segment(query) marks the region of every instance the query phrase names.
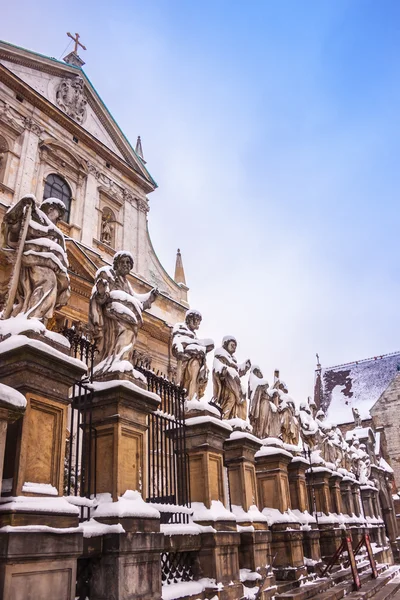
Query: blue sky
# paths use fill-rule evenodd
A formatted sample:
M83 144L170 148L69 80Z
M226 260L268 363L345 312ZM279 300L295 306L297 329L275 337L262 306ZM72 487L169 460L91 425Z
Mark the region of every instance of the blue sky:
M312 392L316 350L326 366L399 350L399 228L400 84L400 3L396 1L342 0L160 1L69 2L67 9L48 1L28 2L24 0L7 7L0 26L1 39L59 58L68 42L65 31L79 32L86 47L84 69L131 142L140 134L148 167L160 188L150 196L150 230L157 253L169 272L173 272L176 248L181 247L190 293L190 303L203 312L202 334L219 342L222 336L231 332L238 338L238 358L259 363L268 379L277 367L298 403Z

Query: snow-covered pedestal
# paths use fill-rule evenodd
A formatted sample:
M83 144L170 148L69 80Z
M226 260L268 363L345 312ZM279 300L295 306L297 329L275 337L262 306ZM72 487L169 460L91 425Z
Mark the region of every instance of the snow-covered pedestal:
M256 473L259 497L259 503L260 507L274 508L283 513L290 507L290 496L288 474L288 467L293 455L281 447L265 445L255 454L256 462Z
M346 475L345 475L340 483L340 487L342 506L342 512L350 516L354 513L354 508L352 491L352 487L353 479Z
M290 495L291 508L298 510L302 513L310 510L307 490L305 470L309 467L309 463L301 456L295 456L288 465L288 472Z
M26 399L21 393L6 385L0 383L0 496L2 491L3 471L8 423L13 423L23 416L26 408Z
M244 431L233 431L230 436L225 442L224 446L225 454L225 464L228 470L230 497L231 505L241 506L244 511L248 511L251 505L258 505L258 498L255 467L255 454L260 449L262 442L254 436Z
M340 483L343 478L341 474L336 471L335 470L329 478L329 487L331 500L331 504L332 512L339 514L343 512L342 502L341 495L340 487Z
M331 499L329 485L329 480L333 472L328 468L324 466L314 466L306 471L306 475L309 487L312 489L315 496L316 509L318 513L325 513L327 516L331 511Z
M129 489L147 493L147 466L148 454L147 441L148 415L160 407L160 397L139 387L128 378L101 382L94 382L91 386L93 393L92 426L96 428L97 434L97 451L96 472L92 476L96 476L96 485L97 493L109 493L115 502Z

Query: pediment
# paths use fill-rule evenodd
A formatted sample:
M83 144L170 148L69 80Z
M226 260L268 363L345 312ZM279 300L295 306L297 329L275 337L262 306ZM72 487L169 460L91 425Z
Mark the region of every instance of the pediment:
M116 123L88 78L82 69L0 41L0 64L7 69L31 88L69 117L146 179L155 188L156 184Z
M86 164L77 156L72 153L68 147L61 142L50 139L46 139L40 143L39 147L41 152L48 155L49 160L55 164L59 164L63 167L68 166L73 171L83 174L87 174L88 168Z

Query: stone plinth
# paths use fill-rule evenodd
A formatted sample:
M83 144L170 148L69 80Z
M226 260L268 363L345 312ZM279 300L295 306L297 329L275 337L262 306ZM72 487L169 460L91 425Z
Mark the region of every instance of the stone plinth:
M361 497L365 516L368 517L374 517L374 513L372 499L372 492L373 490L368 486L361 486L360 490L361 492Z
M160 553L164 551L164 537L162 533L152 532L128 532L119 534L108 534L103 537L103 550L100 560L94 563L91 584L91 600L132 600L137 597L143 600L161 600L161 582Z
M63 494L65 447L69 398L69 389L86 371L86 366L81 361L69 357L65 346L48 342L44 336L37 336L33 339L21 335L9 338L0 343L0 381L22 393L27 400L26 411L23 418L9 425L6 438L4 478L12 481L10 494L14 497L24 495L43 497ZM57 511L53 508L49 515L53 526L64 527L75 526L76 518L69 521L67 516L61 516L59 524L55 522ZM17 512L14 512L12 525L37 523L37 514L33 513L31 522L28 513L21 514L20 521ZM10 520L2 511L0 519L0 526Z
M361 506L360 489L360 485L358 481L354 481L351 485L351 490L353 498L353 502L354 514L359 517L363 515ZM371 503L371 508L373 514L373 507Z
M240 542L240 534L235 531L220 531L216 533L205 533L201 534L201 547L198 557L201 577L205 577L215 579L216 583L221 583L225 586L221 591L213 590L221 600L235 600L243 596L243 588L240 582L239 567L239 556L238 549Z
M83 546L83 540L82 533L57 534L32 532L22 533L0 533L0 598L4 600L19 600L31 598L37 600L74 600L76 588L76 566L78 556L82 554Z
M224 479L224 443L233 429L223 421L211 416L202 416L200 417L193 417L186 420L186 446L189 459L190 492L192 502L202 502L207 508L211 507L212 500L221 501L225 506L226 502Z
M256 456L256 471L259 499L259 507L261 511L265 507L278 509L281 512L285 512L290 506L290 497L288 473L288 466L293 456L282 448L277 448L268 446L261 449Z
M148 463L148 444L147 439L148 415L159 407L161 401L157 395L139 387L129 379L122 379L106 382L96 382L92 383L93 393L92 426L96 429L97 448L96 475L96 493L111 493L114 502L128 490L138 490L145 495L147 491ZM94 489L93 481L90 489ZM92 468L92 478L95 475Z
M304 565L303 542L303 533L300 529L300 524L291 522L289 523L276 523L271 526L272 535L271 548L271 552L273 559L273 569L277 580L296 580L308 573Z
M320 533L320 540L321 558L327 562L335 553L340 546L342 542L343 529L338 528L337 524L331 523L326 523L324 524L320 524L318 525Z
M350 516L354 513L354 509L352 491L351 485L353 480L348 477L344 477L340 483L340 488L342 504L343 512L344 513Z
M318 563L321 563L320 533L317 525L313 523L310 530L303 530L303 546L304 556ZM315 570L315 567L311 568L308 568L308 570Z
M309 486L314 492L317 513L324 513L328 515L331 511L331 499L329 485L329 479L332 473L330 470L323 467L315 467L308 470L306 475Z
M22 417L25 412L26 406L26 401L23 395L15 390L3 384L0 384L0 496L2 489L3 473L6 445L7 432L8 424L12 424Z
M310 511L305 472L308 467L307 461L301 457L294 457L288 466L288 472L290 495L291 508L299 510L299 512Z
M339 473L333 473L329 478L329 485L331 505L332 512L339 514L343 512L342 500L341 496L340 483L342 479Z
M258 498L255 468L255 454L259 449L261 445L261 441L257 441L256 437L240 432L235 432L234 438L226 440L224 444L225 456L225 464L228 470L230 501L231 505L241 506L247 512L252 505L258 505Z

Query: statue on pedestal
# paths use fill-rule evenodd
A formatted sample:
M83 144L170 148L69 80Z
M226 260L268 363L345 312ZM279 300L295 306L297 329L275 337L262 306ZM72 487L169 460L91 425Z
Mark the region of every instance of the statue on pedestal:
M253 434L262 439L269 436L269 431L271 416L271 406L270 397L268 393L269 385L266 379L263 378L263 374L259 366L254 365L251 369L248 385L249 413L249 420L253 430ZM277 413L277 408L274 407Z
M300 429L299 421L297 417L295 405L293 399L286 393L280 393L280 403L279 407L281 428L281 437L283 442L297 447L299 443Z
M319 433L319 429L318 424L312 415L311 409L307 402L301 402L300 407L299 416L301 433L303 441L308 445L311 450L315 448L318 443Z
M4 303L2 315L2 319L23 314L27 318L37 318L46 323L53 315L55 309L66 305L70 296L70 287L67 269L68 265L64 235L56 224L63 216L66 210L63 202L56 198L49 198L43 201L39 209L34 195L27 195L7 210L2 223L2 252L8 256L13 264L13 270L9 282L7 296Z
M185 322L176 324L173 329L172 348L172 354L177 360L177 370L176 379L178 384L187 390L187 399L191 400L195 398L199 399L203 397L208 380L209 372L206 362L207 353L214 349L214 340L206 339L198 339L196 333L200 325L202 318L201 313L195 310L187 310L185 317Z
M113 266L106 266L99 269L97 273L90 301L89 312L89 324L99 351L98 356L97 375L116 369L119 363L123 361L131 363L138 332L143 323L142 312L150 307L160 292L155 288L144 294L138 294L134 292L127 278L134 265L133 257L129 252L121 251L115 254L113 260Z
M245 421L247 418L247 409L246 394L242 388L240 377L241 378L247 373L251 366L250 359L239 366L234 355L237 347L237 340L232 336L225 336L222 341L222 347L215 351L213 370L213 383L214 391L213 400L222 408L222 418L226 419L239 418Z

